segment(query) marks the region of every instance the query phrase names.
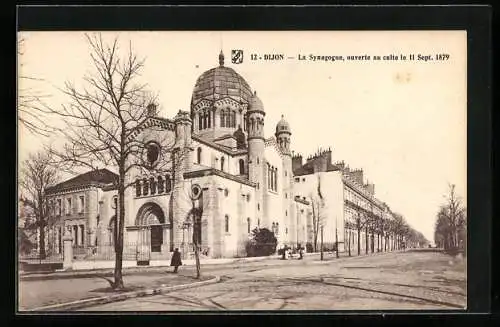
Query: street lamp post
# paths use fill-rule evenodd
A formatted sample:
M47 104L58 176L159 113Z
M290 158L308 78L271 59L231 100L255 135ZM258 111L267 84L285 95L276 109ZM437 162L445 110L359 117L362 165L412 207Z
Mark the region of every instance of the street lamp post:
M323 225L321 225L321 239L320 254L320 259L322 262L324 257L323 252Z
M337 221L337 217L335 217L335 238L336 254L336 258L339 258L339 254L338 250L339 252L338 245L338 236Z

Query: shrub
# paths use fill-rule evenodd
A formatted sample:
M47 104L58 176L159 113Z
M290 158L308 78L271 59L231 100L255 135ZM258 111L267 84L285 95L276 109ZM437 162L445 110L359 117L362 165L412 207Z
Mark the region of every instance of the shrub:
M277 240L273 232L266 228L255 228L252 232L252 236L251 240L246 243L245 247L248 257L267 256L275 253L277 245Z
M308 242L307 244L306 242L306 252L311 253L312 253L314 249L313 248L313 247L312 243Z

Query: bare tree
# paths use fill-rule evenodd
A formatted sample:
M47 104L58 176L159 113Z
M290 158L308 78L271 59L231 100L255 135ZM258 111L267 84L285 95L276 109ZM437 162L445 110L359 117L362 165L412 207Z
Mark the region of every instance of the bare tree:
M451 235L451 244L454 248L458 247L458 241L459 227L464 220L466 210L462 203L461 199L456 193L454 183L449 186L449 192L447 196L446 211L446 216L449 222L450 229Z
M41 151L29 156L22 164L19 184L22 194L21 200L26 205L32 208L35 217L34 228L38 229L39 233L39 254L41 259L46 258L45 233L45 228L51 224L49 220L51 216L50 212L52 209L46 196L46 190L57 183L59 179L58 171L53 165L53 160L51 152Z
M175 152L175 139L168 139L167 134L162 134L162 122L148 120L155 109L155 97L146 89L146 85L137 81L145 61L137 57L130 43L126 54L121 56L117 38L108 45L103 41L102 35L85 35L91 49L90 53L93 72L83 76L83 85L79 89L74 83L66 82L62 91L69 99L69 103L57 108L49 108L50 112L62 120L65 126L57 131L68 141L61 151L54 151L61 165L68 168L83 167L94 169L99 166L114 167L118 172L118 181L116 187L118 191L118 217L114 221L114 228L116 235L114 281L110 284L115 290L124 288L122 273L123 243L125 208L125 190L134 184L131 175L156 171L172 170L181 160L184 149ZM158 138L162 147L156 147L149 143L144 133L145 127Z
M321 231L321 227L323 226L325 217L324 216L325 203L321 189L321 179L319 174L318 177L318 181L317 185L316 194L312 194L310 195L312 210L312 224L313 240L314 252L317 252L318 237Z
M356 215L354 217L353 227L356 229L357 233L357 254L360 255L361 247L361 232L362 232L364 228L366 231L366 228L368 220L367 214L365 212L361 212L361 208L358 207L356 211Z
M44 101L50 96L32 87L25 87L24 85L28 83L39 82L43 82L43 79L25 74L21 71L18 71L18 88L17 92L18 98L17 100L18 116L19 123L23 125L29 132L35 135L46 137L50 135L51 130L46 121L47 110L44 109L45 106ZM18 40L18 50L17 48L18 60L24 54L24 50L22 49L25 43L25 39L21 37ZM19 67L22 68L24 64L20 63Z
M461 198L456 194L455 185L451 184L449 187L449 192L446 196L446 201L440 208L438 212L435 227L435 243L446 250L456 248L465 242L466 236L466 208L463 204Z

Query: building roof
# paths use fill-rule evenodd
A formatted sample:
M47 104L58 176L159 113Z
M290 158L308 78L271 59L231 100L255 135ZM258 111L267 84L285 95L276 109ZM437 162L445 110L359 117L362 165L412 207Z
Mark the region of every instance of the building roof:
M299 167L293 171L294 176L299 176L313 174L314 172L314 164L316 160L320 160L320 158L313 158L300 167ZM340 170L341 169L337 166L327 161L327 165L326 170L327 172Z
M236 156L241 155L248 153L248 151L246 148L240 149L232 149L223 145L214 142L201 137L195 134L192 134L192 139L196 141L212 148L220 151L232 156Z
M224 66L224 57L222 53L219 57L219 66L205 71L197 80L194 86L191 103L193 108L199 101L205 99L215 101L221 98L229 97L241 103L249 103L252 96L252 91L249 85L242 76L239 75L234 69Z
M88 172L77 176L51 187L46 190L49 194L71 189L93 185L102 187L115 184L118 182L118 175L105 168L101 169L93 170Z
M276 134L283 133L285 132L291 134L291 131L289 123L284 119L284 115L282 115L280 121L277 123L276 128Z

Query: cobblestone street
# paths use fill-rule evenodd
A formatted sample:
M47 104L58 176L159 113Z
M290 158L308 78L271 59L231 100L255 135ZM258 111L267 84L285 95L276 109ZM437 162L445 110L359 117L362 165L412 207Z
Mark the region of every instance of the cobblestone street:
M438 252L420 251L419 252L391 253L367 256L335 259L329 256L326 261L319 261L319 256L312 256L303 261L293 260L268 260L260 262L227 265L216 267L205 267L204 272L212 275L217 274L223 278L220 283L159 295L88 307L83 311L166 311L189 310L381 310L408 309L460 309L466 307L466 259L451 257ZM189 269L183 270L185 274L189 273Z

